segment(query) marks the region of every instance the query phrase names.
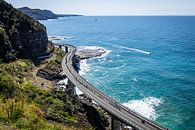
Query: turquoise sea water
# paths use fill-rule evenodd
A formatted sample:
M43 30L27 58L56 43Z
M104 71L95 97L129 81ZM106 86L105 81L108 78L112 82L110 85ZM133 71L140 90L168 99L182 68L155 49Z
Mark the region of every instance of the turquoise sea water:
M107 56L100 58L96 58L87 60L85 66L88 67L87 73L83 74L84 77L102 91L125 105L126 106L140 113L148 118L157 122L174 130L195 130L195 46L195 17L69 17L55 20L40 21L48 28L48 35L53 36L64 36L68 38L57 42L66 43L71 43L77 46L99 46L111 51Z

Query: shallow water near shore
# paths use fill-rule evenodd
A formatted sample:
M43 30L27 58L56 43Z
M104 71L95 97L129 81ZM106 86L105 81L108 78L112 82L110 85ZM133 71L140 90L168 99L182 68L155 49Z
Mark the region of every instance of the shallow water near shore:
M99 46L111 51L112 52L103 57L90 59L83 62L82 67L87 69L82 74L87 80L99 89L113 98L146 117L168 127L173 130L195 130L195 122L194 118L195 114L195 36L195 17L66 17L60 19L45 21L41 21L47 28L49 36L56 36L69 37L66 39L55 41L62 43L71 43L77 46Z

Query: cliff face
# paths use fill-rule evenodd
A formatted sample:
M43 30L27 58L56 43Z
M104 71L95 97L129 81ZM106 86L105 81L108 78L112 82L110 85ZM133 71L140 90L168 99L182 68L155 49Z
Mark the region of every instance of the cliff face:
M31 9L27 7L22 7L24 8L19 8L19 10L23 12L23 13L28 15L32 17L37 20L43 20L52 19L56 19L59 17L57 15L52 12L48 10L33 9Z
M9 4L2 0L0 0L0 61L4 61L7 62L11 60L13 60L17 58L33 58L37 56L42 55L47 51L48 40L47 36L46 29L43 25L24 14L20 11L14 8Z
M67 17L76 16L80 16L82 15L72 14L56 14L49 10L33 9L27 7L23 7L18 9L21 11L25 14L32 17L33 18L37 20L44 20L53 19L57 19L59 17Z

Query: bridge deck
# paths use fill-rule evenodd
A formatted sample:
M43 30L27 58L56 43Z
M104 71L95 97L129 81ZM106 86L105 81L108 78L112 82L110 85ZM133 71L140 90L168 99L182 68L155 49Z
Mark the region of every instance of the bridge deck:
M63 46L68 46L69 50L69 51L65 56L63 59L62 63L62 67L63 71L71 82L79 88L84 94L97 103L104 109L110 113L112 115L118 118L119 120L127 125L129 125L141 130L168 130L168 129L161 126L154 122L149 120L133 111L125 107L118 102L111 98L106 95L97 89L83 78L79 75L73 67L72 63L72 59L76 51L76 47L67 44Z

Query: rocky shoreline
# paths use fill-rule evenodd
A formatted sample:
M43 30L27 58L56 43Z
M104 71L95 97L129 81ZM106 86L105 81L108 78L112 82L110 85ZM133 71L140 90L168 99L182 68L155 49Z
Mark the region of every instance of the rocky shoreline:
M68 81L66 77L61 75L62 71L62 70L58 68L61 68L61 64L62 56L60 55L61 56L56 56L58 57L55 63L52 63L46 66L38 71L37 76L38 76L51 81L52 83L53 81L53 88L55 88L59 90L59 91L63 91L64 93L69 95L70 98L74 98L74 100L80 104L79 107L77 114L78 120L79 123L84 125L85 126L93 127L97 130L110 130L110 124L111 118L108 114L107 112L102 109L96 104L92 102L93 101L89 99L84 95L70 95L71 91L75 91L72 87L68 85ZM84 50L85 53L82 53L82 55L78 55L78 52L75 59L74 61L73 59L73 64L78 71L79 71L79 68L75 65L78 64L83 59L84 55L85 54L87 55L86 58L90 58L100 56L106 53L106 51L101 52L101 54L96 52L100 50L87 50L89 51ZM82 50L78 50L78 51L82 51L83 52ZM80 58L81 56L82 58L82 59ZM54 73L54 77L53 75Z
M100 121L96 115L95 119L96 117L98 120L98 124L101 124L98 129L103 130L103 129L110 130L111 128L111 116L96 103L90 99L85 96L77 87L77 90L74 91L79 91L81 92L75 92L78 94L80 93L80 95L78 95L82 100L82 102L86 103L87 107L92 110L90 110L92 115L94 115L94 110L98 110L100 112L95 114L101 114L99 115L100 117L103 116L104 118L104 122L100 122L101 120ZM79 47L76 52L75 54L77 59L77 64L79 64L79 67L77 68L78 70L78 74L80 70L81 72L82 70L81 68L80 65L83 60L88 60L86 59L100 57L107 53L107 50L101 47L93 46L82 46L84 47ZM105 127L102 127L103 126Z
M86 66L81 64L85 64L88 65L85 63L87 59L92 58L98 58L102 57L111 52L112 51L109 51L101 47L93 46L83 46L78 48L75 54L75 56L73 60L73 65L75 69L78 73L82 75L82 71L86 71L83 69L90 69L85 67L88 67ZM68 86L68 81L67 77L61 76L58 75L58 77L56 83L61 89L65 91L67 84ZM73 90L70 91L74 91L74 93L78 96L83 95L83 94L76 86L76 88L77 89ZM42 76L46 78L47 80L48 78L53 79L49 77L52 77L48 75L51 75L47 73L48 77L45 77L44 74L46 72L42 71L44 72L40 72L37 74L43 74ZM57 68L59 74L59 67L60 69L59 65ZM60 71L62 71L61 68Z
M62 75L62 69L61 65L65 52L59 48L54 48L53 44L48 42L46 27L37 21L19 11L5 1L4 0L0 0L0 41L1 45L0 50L0 129L31 129L35 130L40 129L67 130L73 130L77 129L82 130L89 130L93 129L100 130L108 130L110 125L108 118L103 110L96 108L91 104L90 99L85 98L81 99L78 96L69 94L68 91L62 91L58 86L57 82L67 76ZM77 59L72 62L76 63Z
M75 54L78 56L79 56L79 57L81 60L86 59L97 57L100 57L106 53L107 53L107 50L101 47L93 46L83 46L79 48L78 48Z
M55 41L67 39L69 37L56 36L48 36L48 40L51 41L57 40Z

